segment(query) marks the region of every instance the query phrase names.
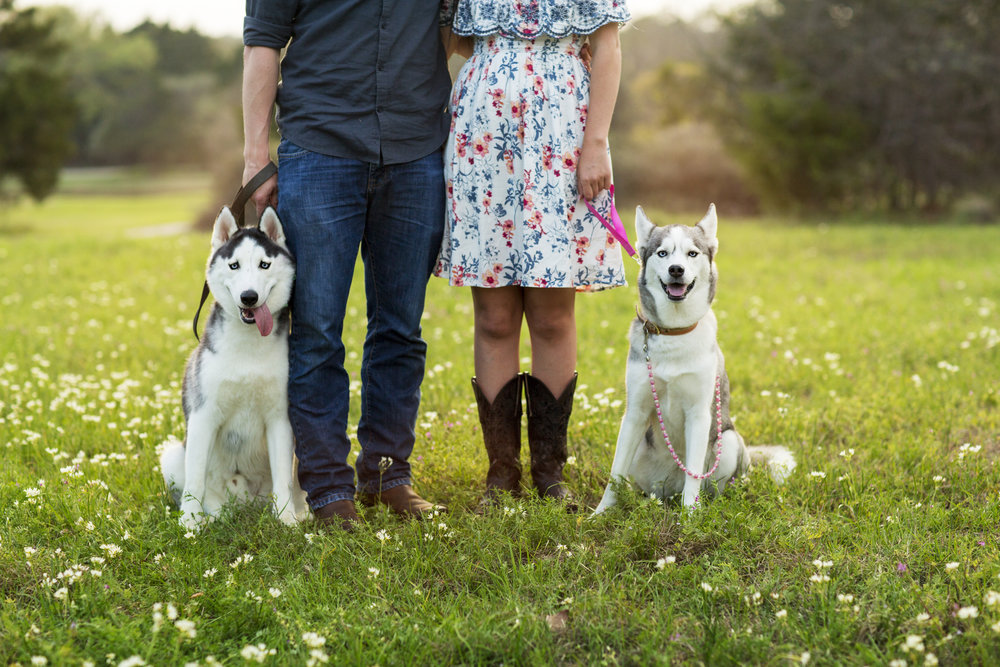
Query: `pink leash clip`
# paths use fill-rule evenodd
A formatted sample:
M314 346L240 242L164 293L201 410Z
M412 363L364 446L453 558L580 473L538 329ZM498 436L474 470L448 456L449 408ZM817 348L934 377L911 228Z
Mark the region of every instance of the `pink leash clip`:
M584 199L585 204L588 209L607 229L612 235L622 246L630 257L634 259L641 268L642 264L635 250L629 241L622 222L614 203L614 186L610 185L609 192L611 198L610 213L610 221L601 215L592 204L588 200Z

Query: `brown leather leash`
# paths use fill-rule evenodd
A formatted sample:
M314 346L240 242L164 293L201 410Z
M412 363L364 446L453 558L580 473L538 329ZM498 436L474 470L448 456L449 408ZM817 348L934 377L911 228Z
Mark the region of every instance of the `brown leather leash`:
M269 161L267 165L256 174L244 185L238 191L230 208L239 229L244 227L245 213L245 207L253 193L279 171L274 163ZM193 320L193 329L196 340L200 341L197 327L201 311L210 293L210 289L206 280L204 284L199 305Z

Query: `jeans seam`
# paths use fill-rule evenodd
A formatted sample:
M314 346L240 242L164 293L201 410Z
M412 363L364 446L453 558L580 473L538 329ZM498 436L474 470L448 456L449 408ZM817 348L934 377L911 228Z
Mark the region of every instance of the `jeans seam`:
M368 323L368 331L373 332L371 348L362 365L362 387L364 404L369 412L371 408L370 395L370 366L376 357L376 347L378 340L380 309L379 289L377 283L377 272L374 265L375 257L371 249L371 244L368 239L367 223L362 236L362 243L368 246L368 259L366 263L366 272L371 276L372 294L368 298L374 301L374 309L372 322ZM362 449L369 443L359 443ZM368 175L371 180L371 167Z

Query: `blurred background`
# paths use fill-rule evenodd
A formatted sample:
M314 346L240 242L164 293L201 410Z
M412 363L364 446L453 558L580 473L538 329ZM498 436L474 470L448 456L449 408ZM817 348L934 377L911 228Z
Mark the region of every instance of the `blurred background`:
M673 212L701 212L711 200L730 216L779 212L825 220L874 214L924 220L996 221L1000 192L1000 5L996 0L631 0L634 19L622 32L623 78L612 131L612 146L617 190L626 200ZM78 184L126 170L198 174L212 181L214 194L206 204L205 221L237 190L242 170L240 98L243 0L153 2L104 0L42 1L0 0L0 198L42 200L68 181Z

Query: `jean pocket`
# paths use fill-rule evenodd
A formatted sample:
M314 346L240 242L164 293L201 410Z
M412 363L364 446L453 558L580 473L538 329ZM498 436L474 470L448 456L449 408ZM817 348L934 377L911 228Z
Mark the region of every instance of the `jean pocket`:
M286 139L282 139L279 144L277 151L277 155L279 162L282 161L292 160L306 155L310 153L310 151L301 147Z

